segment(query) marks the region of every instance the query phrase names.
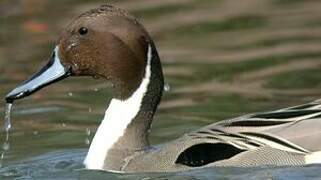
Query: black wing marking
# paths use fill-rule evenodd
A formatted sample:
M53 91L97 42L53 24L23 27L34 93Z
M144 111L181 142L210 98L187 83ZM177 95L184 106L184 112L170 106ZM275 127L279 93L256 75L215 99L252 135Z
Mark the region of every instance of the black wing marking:
M288 151L292 151L298 153L309 153L309 151L301 147L286 140L282 138L278 137L263 133L251 132L241 132L240 134L246 135L249 138L254 140L259 141L263 143L268 146L278 149Z
M216 126L229 127L263 127L280 125L288 123L293 123L298 121L311 119L315 118L319 118L321 115L321 104L313 102L314 103L305 104L284 109L276 110L277 111L266 112L249 115L248 115L230 120L222 121L215 124Z
M228 159L244 151L245 150L239 149L231 145L223 143L202 143L200 144L196 144L188 148L181 153L178 157L175 162L177 164L182 164L191 167L198 167L202 166L218 161Z

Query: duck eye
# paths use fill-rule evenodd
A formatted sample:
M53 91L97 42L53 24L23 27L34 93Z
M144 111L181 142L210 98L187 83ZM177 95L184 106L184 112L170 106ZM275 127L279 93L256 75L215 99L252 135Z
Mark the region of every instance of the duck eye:
M81 27L78 31L80 35L84 35L87 34L88 30L86 27Z

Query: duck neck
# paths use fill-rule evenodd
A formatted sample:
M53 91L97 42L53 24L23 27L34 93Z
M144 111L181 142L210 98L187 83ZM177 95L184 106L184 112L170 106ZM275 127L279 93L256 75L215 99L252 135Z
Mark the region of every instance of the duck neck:
M86 167L90 169L107 169L120 171L125 162L125 159L137 151L145 149L149 146L149 131L153 118L153 116L161 99L164 84L162 70L159 57L156 49L153 43L148 46L148 51L144 78L142 80L139 86L133 94L127 100L112 99L105 113L105 117L98 128L90 147L85 162Z

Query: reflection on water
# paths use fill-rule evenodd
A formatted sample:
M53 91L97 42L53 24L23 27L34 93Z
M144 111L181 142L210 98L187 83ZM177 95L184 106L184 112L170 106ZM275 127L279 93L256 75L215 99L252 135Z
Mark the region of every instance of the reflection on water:
M270 110L311 101L321 97L321 55L320 51L321 45L321 1L315 0L245 0L241 1L227 0L205 0L141 1L119 0L115 4L129 10L138 16L154 38L162 60L166 82L164 97L157 114L152 128L151 139L153 144L165 142L204 125L251 112ZM88 78L71 78L44 89L30 97L16 103L12 116L14 128L10 132L10 150L5 152L6 146L2 147L3 157L2 163L4 167L0 169L0 177L11 177L30 179L93 179L142 179L148 177L152 179L214 179L223 177L233 179L267 179L271 178L302 179L307 176L320 178L318 166L298 168L270 168L252 169L218 168L172 174L154 174L122 175L84 170L82 164L86 151L110 99L109 85L100 80ZM0 2L0 96L4 97L8 91L35 72L45 63L55 45L59 32L74 17L85 11L102 3L97 0L92 1L60 0L55 1L43 0L29 0L13 1L5 0ZM0 141L5 143L9 136L3 130ZM0 110L5 114L5 104L0 104Z
M210 168L184 172L166 173L146 173L124 174L117 174L109 172L97 171L92 171L86 170L82 164L82 158L87 153L83 150L65 150L63 151L58 151L49 153L29 159L11 166L8 166L0 169L0 178L12 178L35 179L93 179L97 180L102 179L142 180L149 179L157 179L161 180L168 179L174 180L193 179L201 180L206 179L220 179L223 177L227 179L254 179L252 180L261 179L286 179L306 179L305 177L315 178L320 177L319 172L320 166L310 166L297 168L289 167L270 168L266 167L256 168Z

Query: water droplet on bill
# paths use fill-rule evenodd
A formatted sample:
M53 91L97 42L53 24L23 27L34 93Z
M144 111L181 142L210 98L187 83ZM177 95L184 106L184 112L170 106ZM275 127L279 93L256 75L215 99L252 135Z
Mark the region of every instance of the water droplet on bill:
M85 142L86 145L90 145L91 141L90 143L90 139L89 139L91 134L91 130L88 128L86 128L86 133L85 131L86 135Z
M85 143L86 145L90 145L90 141L87 137L87 139L85 139Z
M10 141L9 143L10 130L12 126L11 123L11 117L12 103L6 103L5 112L4 125L4 129L6 134L5 135L5 140L2 144L1 149L2 150L0 158L0 166L3 167L3 163L5 155L6 152L10 150Z
M4 151L8 151L10 149L10 145L9 142L5 142L4 144L3 142L2 148Z
M86 135L89 136L91 135L91 130L88 128L86 128Z
M11 115L12 103L7 103L6 106L5 111L4 128L7 133L11 128L11 117L10 119Z
M165 83L164 88L165 93L166 92L170 91L170 85L167 83Z

